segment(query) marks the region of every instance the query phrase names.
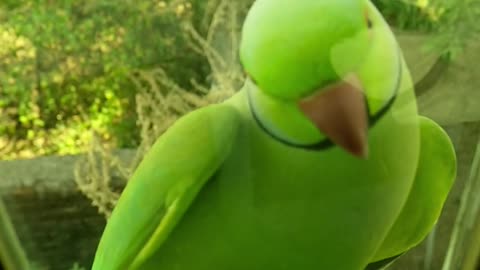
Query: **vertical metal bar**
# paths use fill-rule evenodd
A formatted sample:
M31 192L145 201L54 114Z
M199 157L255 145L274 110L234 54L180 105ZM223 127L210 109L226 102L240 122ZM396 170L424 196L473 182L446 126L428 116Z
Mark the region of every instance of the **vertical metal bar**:
M30 268L27 258L21 246L9 217L8 213L4 205L2 200L0 198L0 258L6 270L29 270Z
M474 270L475 262L471 263L471 259L475 261L477 255L470 249L480 241L480 240L473 237L479 237L474 235L475 229L475 222L477 222L479 217L480 201L480 140L477 144L476 149L471 168L469 177L466 182L460 205L459 212L457 216L446 257L443 265L442 270Z
M432 269L434 258L435 244L436 230L437 226L435 226L428 236L427 238L426 245L426 253L424 263L424 270L434 270Z

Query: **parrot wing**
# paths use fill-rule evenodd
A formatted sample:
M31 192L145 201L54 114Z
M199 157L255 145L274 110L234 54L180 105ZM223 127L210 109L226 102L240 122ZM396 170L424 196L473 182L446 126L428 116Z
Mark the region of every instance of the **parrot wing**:
M444 204L456 176L456 157L452 143L444 130L437 124L433 121L425 117L420 117L420 133L421 131L420 157L415 180L406 203L403 208L399 216L381 246L377 251L372 261L374 262L394 257L403 253L420 243L428 234L432 229L439 217Z
M119 200L105 229L97 250L92 270L117 270L134 269L157 249L164 241L183 215L203 186L221 165L228 155L234 142L240 121L239 116L235 109L226 105L213 105L194 111L181 118L160 137L152 147L138 167L129 181Z

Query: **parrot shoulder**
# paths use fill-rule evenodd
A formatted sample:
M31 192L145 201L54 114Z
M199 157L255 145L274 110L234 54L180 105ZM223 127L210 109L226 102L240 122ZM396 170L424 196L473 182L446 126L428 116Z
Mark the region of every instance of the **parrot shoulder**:
M160 247L181 218L203 186L221 165L229 154L236 137L238 128L240 124L240 116L236 109L226 104L217 104L208 106L189 113L173 124L164 134L160 136L139 165L130 179L119 200L108 222L97 250L93 267L94 270L115 270L134 269Z

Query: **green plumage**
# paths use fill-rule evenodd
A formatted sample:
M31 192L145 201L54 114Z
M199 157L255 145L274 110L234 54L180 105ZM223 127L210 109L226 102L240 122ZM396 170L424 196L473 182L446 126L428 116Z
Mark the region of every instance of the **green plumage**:
M226 102L197 110L183 117L161 136L140 165L125 189L108 223L98 248L93 270L157 269L162 270L313 269L363 270L368 264L399 255L419 243L426 235L437 220L455 175L455 158L451 143L441 128L430 120L418 116L411 79L392 34L386 24L370 2L360 0L318 1L258 0L247 18L242 41L242 61L246 70L255 81L248 80L242 90ZM311 87L339 78L352 71L357 74L364 88L370 124L368 131L369 156L362 160L333 145L319 149L306 149L313 141L323 141L327 138L300 114L294 102L312 91ZM305 34L306 55L297 55L300 65L285 67L281 65L294 65L287 49L295 48L303 39L300 32L279 51L257 51L283 35L277 29L269 36L269 27L288 18L294 22L307 23L323 11L326 18L346 30L330 38L331 26L325 23ZM317 46L315 42L308 46L311 33L330 41L320 46L322 50L332 49L346 36L354 36L363 45L344 51L340 59L337 53L317 60L336 76L313 72L302 76L302 65L310 65L309 59ZM369 31L363 20L366 9L376 28ZM343 10L350 15L336 18L335 13ZM347 63L350 54L364 53L362 57L350 57L352 63ZM252 25L257 25L263 33L260 37ZM307 9L311 16L297 17ZM271 59L277 59L276 66L267 65ZM286 4L299 6L288 10ZM278 57L289 60L282 64Z

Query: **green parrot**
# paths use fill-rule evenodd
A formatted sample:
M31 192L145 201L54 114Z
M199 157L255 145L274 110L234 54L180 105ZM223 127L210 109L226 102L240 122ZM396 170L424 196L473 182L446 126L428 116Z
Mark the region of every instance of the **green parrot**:
M456 160L453 147L446 133L433 121L418 115L412 81L395 37L374 5L369 0L257 0L250 9L243 27L239 56L247 77L241 90L225 102L198 109L182 117L160 137L138 167L124 190L100 240L93 266L93 270L130 270L134 269L159 270L237 270L253 269L350 270L379 269L422 241L437 221L456 174Z

